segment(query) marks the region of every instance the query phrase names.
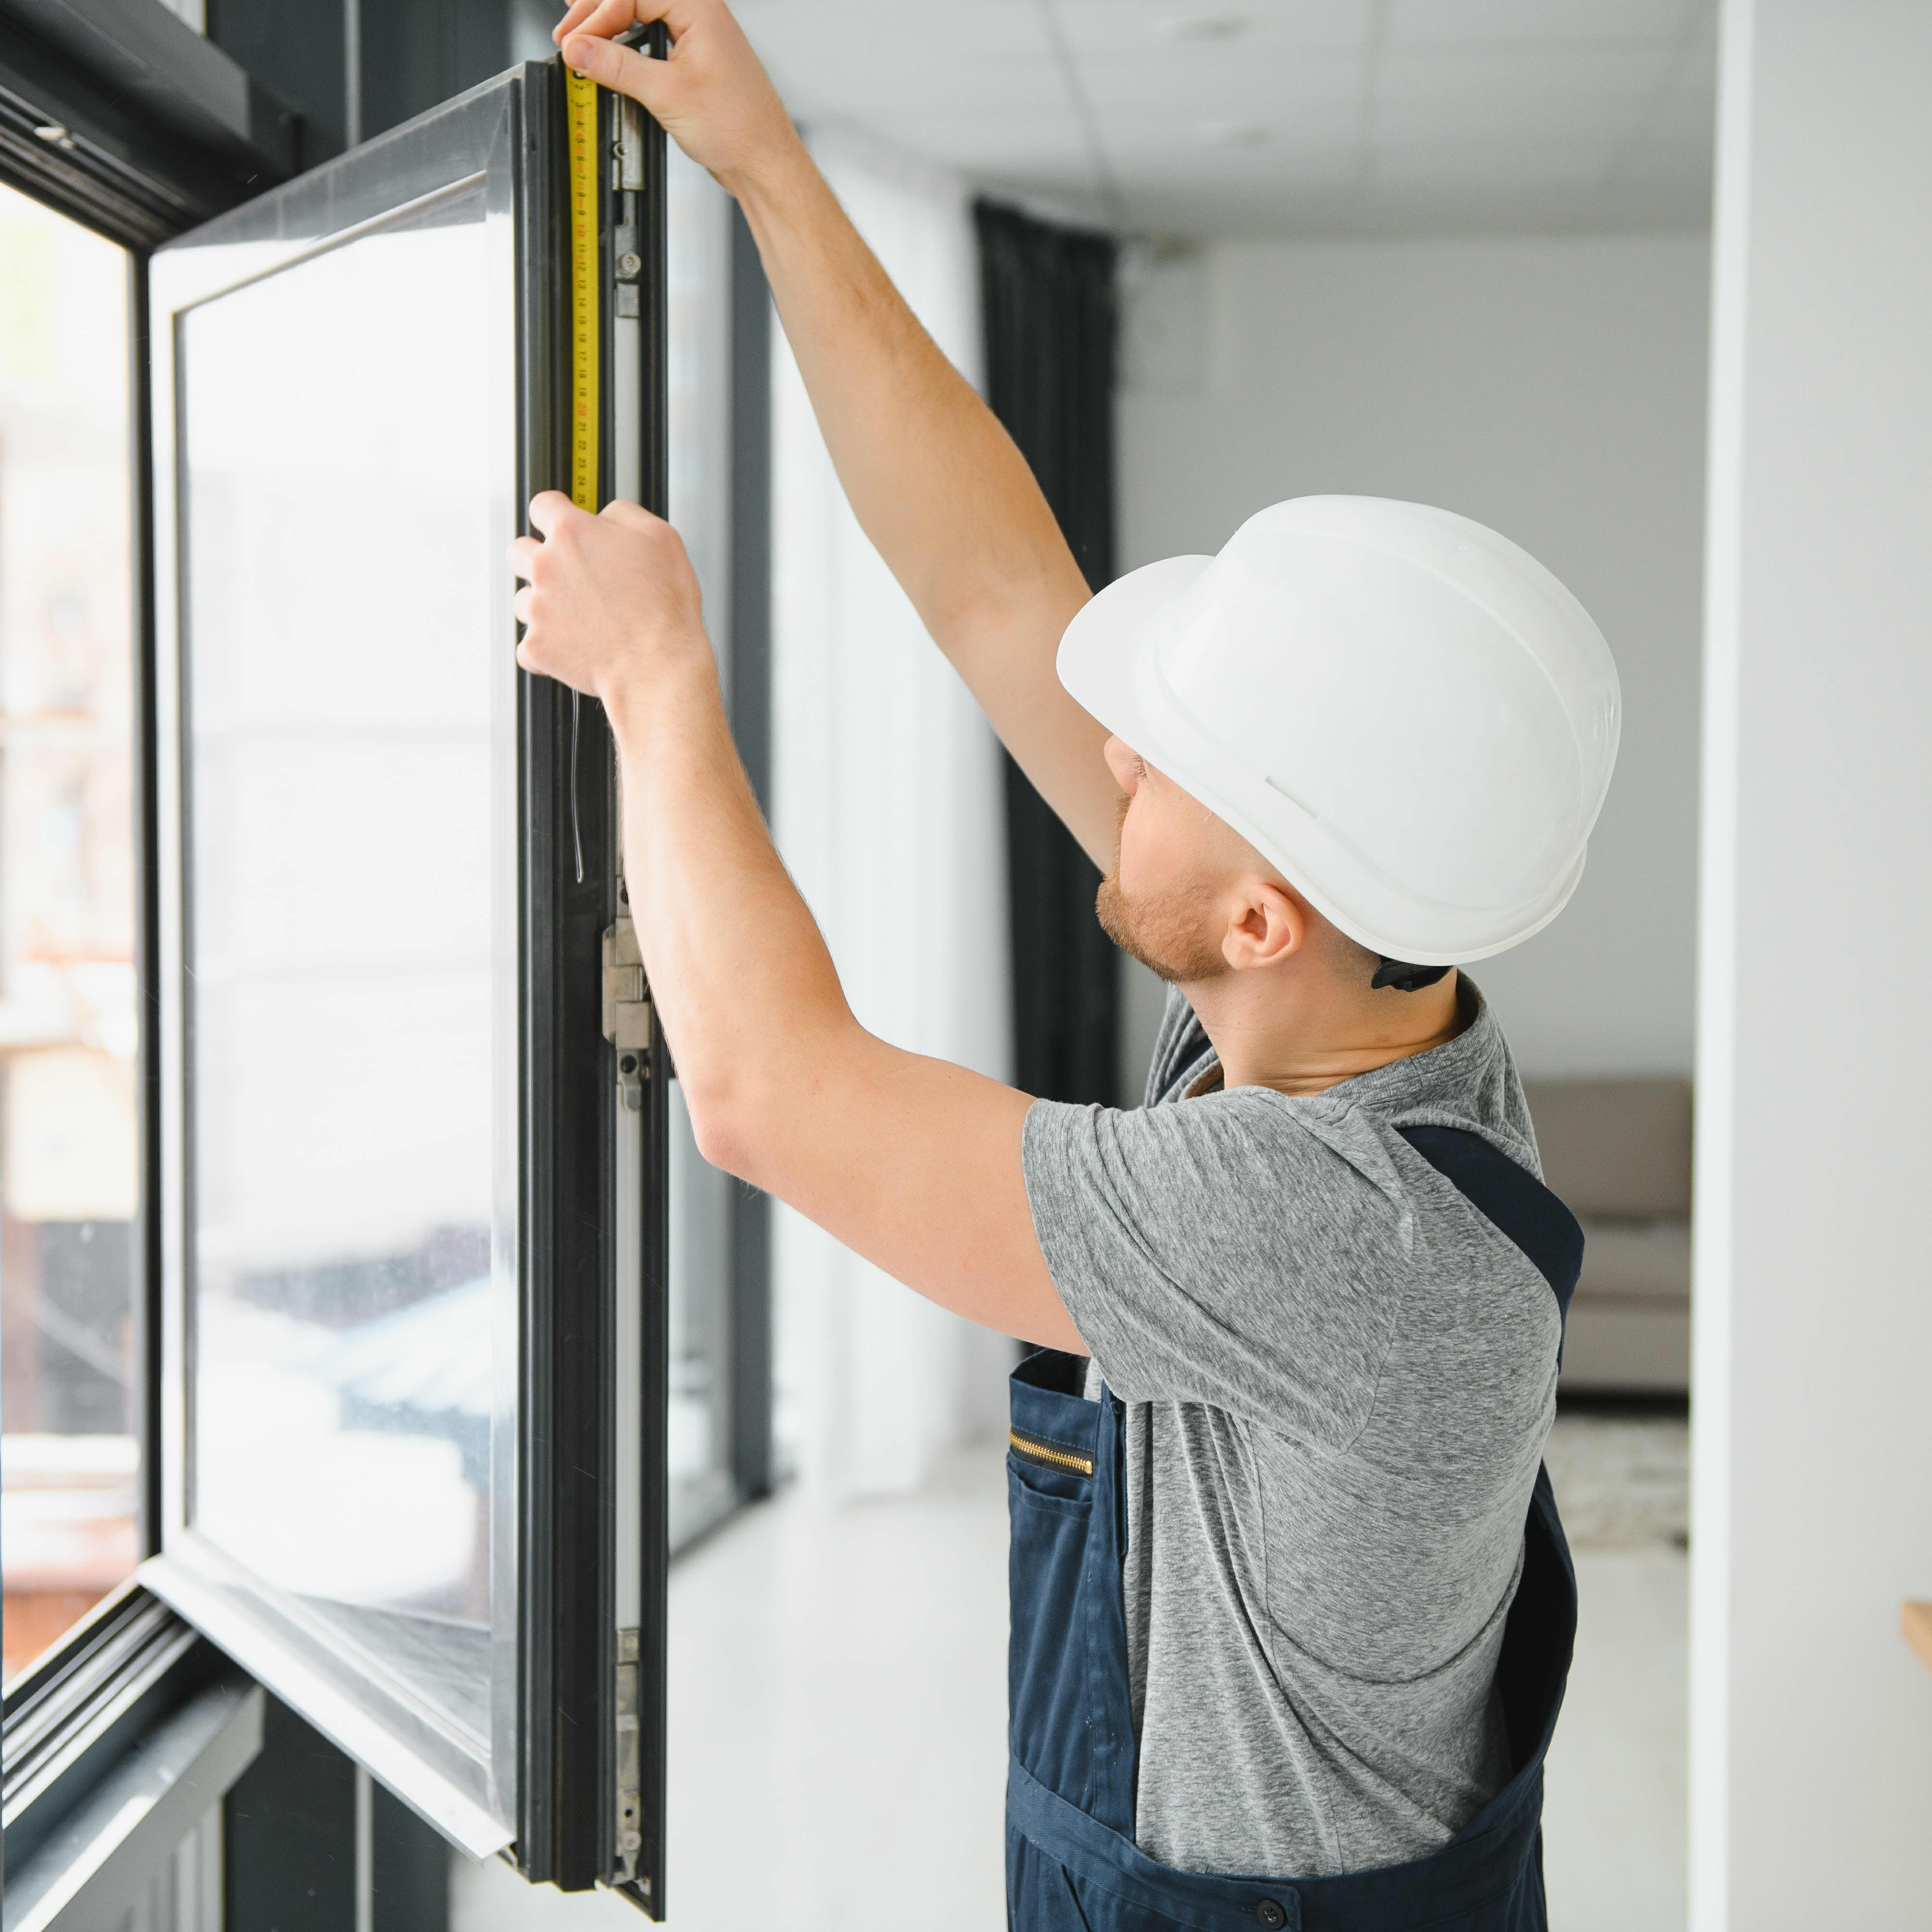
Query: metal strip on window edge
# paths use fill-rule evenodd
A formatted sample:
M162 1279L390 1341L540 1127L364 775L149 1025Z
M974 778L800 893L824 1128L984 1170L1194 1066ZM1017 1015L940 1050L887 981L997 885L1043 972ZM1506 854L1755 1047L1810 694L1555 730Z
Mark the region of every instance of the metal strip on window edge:
M132 1580L106 1598L26 1671L5 1694L0 1732L0 1830L4 1830L4 1863L10 1879L144 1738L202 1691L226 1679L248 1682L224 1657L164 1603Z

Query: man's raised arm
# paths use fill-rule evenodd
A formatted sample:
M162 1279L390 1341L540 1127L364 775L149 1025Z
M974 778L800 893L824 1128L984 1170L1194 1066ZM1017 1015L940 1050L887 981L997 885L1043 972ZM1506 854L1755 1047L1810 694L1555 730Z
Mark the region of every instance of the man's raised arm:
M568 62L604 86L634 97L738 200L758 245L784 328L838 474L860 522L1022 769L1103 870L1112 862L1118 794L1101 752L1107 734L1060 686L1054 660L1061 632L1089 596L1086 584L1029 469L1008 435L914 316L825 183L724 0L576 0L556 32ZM661 18L674 38L670 58L661 62L615 45L609 37Z

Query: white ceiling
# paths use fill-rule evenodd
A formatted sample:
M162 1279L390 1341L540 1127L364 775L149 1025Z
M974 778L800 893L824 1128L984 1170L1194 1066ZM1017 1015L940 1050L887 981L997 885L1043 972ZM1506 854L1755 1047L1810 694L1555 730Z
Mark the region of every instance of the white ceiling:
M800 120L842 124L963 170L976 182L1050 200L1072 212L1148 233L1277 235L1699 228L1708 224L1714 83L1714 0L739 0L740 14Z

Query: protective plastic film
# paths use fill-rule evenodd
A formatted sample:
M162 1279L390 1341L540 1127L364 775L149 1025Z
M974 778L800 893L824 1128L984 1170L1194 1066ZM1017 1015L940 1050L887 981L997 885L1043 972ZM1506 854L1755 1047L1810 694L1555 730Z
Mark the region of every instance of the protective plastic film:
M182 573L188 1112L188 1523L388 1680L479 1760L491 1753L493 1629L508 1618L492 1541L506 1340L500 1311L515 1306L515 1202L500 1151L515 1145L514 674L490 607L502 562L502 464L490 424L504 379L486 326L495 288L483 184L458 187L187 310L176 319L176 388Z

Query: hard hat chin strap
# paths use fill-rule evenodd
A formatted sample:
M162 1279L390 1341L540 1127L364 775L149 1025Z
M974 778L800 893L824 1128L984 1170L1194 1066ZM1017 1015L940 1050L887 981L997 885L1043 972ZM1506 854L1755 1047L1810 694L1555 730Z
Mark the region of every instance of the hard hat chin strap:
M1452 968L1448 966L1424 966L1412 964L1382 956L1379 966L1371 982L1372 988L1390 987L1410 993L1439 982Z

